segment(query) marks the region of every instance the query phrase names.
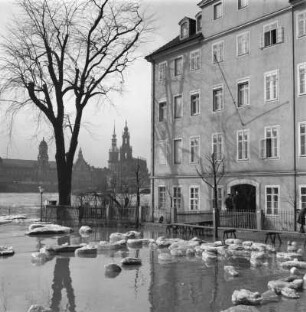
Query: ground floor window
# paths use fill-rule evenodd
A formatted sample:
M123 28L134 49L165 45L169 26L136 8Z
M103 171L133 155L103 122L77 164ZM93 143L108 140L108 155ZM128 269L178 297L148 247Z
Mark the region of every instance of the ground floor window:
M182 197L181 188L180 186L177 186L173 187L173 207L177 209L178 210L180 210L182 206Z
M278 215L279 207L279 186L266 186L265 194L266 204L265 202L266 208L266 214L269 215Z
M189 198L190 200L189 204L190 210L194 211L195 210L199 210L199 187L197 186L194 186L190 187L190 194Z
M304 186L300 186L300 209L305 208L306 208L306 185Z
M158 208L161 209L165 209L166 207L166 190L165 186L162 186L158 187Z

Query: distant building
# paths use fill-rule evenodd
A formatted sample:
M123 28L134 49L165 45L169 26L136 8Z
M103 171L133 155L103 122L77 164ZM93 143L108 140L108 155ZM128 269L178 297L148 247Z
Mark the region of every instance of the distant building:
M134 192L137 184L136 177L137 171L139 178L139 185L141 189L148 188L150 187L149 174L147 166L146 160L140 157L134 158L132 154L132 148L130 144L130 135L126 121L122 137L122 144L119 150L117 146L117 138L115 128L114 129L111 142L111 147L109 151L108 169L109 169L111 173L109 176L108 183L110 188L116 190L116 192L129 193Z
M42 186L46 192L57 192L57 167L55 161L49 161L48 150L48 146L44 138L39 145L37 161L33 160L11 159L0 158L0 192L38 192L38 186ZM77 159L73 167L72 182L72 191L102 191L106 190L106 186L108 169L106 168L103 169L90 166L84 159L81 149L80 150Z
M264 212L266 217L274 220L281 211L293 211L294 203L299 209L306 206L306 2L299 0L243 0L203 0L198 3L199 11L194 18L183 17L179 23L178 36L145 58L152 64L152 171L152 206L156 215L170 215L170 199L180 214L196 214L202 211L210 211L214 192L198 177L196 167L204 160L203 156L212 154L225 159L225 175L218 187L218 202L224 207L225 194L238 192L245 210Z

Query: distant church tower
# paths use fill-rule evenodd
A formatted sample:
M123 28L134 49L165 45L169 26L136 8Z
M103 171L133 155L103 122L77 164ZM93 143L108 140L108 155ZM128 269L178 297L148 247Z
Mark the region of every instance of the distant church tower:
M117 146L117 140L115 130L115 125L114 127L114 131L112 137L112 144L110 149L109 152L108 168L111 170L115 170L116 166L117 167L119 160L119 150Z
M120 159L121 161L130 160L132 159L132 148L130 145L130 136L127 125L127 122L125 122L124 133L123 131L122 140L122 145L120 149Z
M48 173L49 165L48 160L49 162L48 153L48 147L46 142L43 137L43 139L39 145L39 151L37 159L39 161L37 162L38 168L38 179L41 180L46 180Z

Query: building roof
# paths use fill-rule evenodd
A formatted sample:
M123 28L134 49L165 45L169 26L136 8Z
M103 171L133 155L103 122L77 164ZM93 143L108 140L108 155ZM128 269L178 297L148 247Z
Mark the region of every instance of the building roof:
M191 41L196 40L201 40L204 38L202 33L196 33L184 39L180 39L180 36L175 37L175 38L164 45L147 56L144 58L148 61L152 61L152 57L156 56L161 53L173 48L184 44Z

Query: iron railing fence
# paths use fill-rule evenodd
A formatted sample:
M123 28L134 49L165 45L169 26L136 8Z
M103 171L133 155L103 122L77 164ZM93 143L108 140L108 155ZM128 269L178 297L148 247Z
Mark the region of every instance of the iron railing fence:
M288 231L294 231L295 229L295 219L296 221L297 220L297 216L296 215L296 219L294 217L294 211L292 210L286 210L282 211L278 211L278 213L273 215L269 214L263 214L262 221L262 228L265 230L269 230Z
M223 210L219 212L219 226L224 227L240 228L247 229L256 229L257 225L256 214L256 212L252 211L223 211Z

